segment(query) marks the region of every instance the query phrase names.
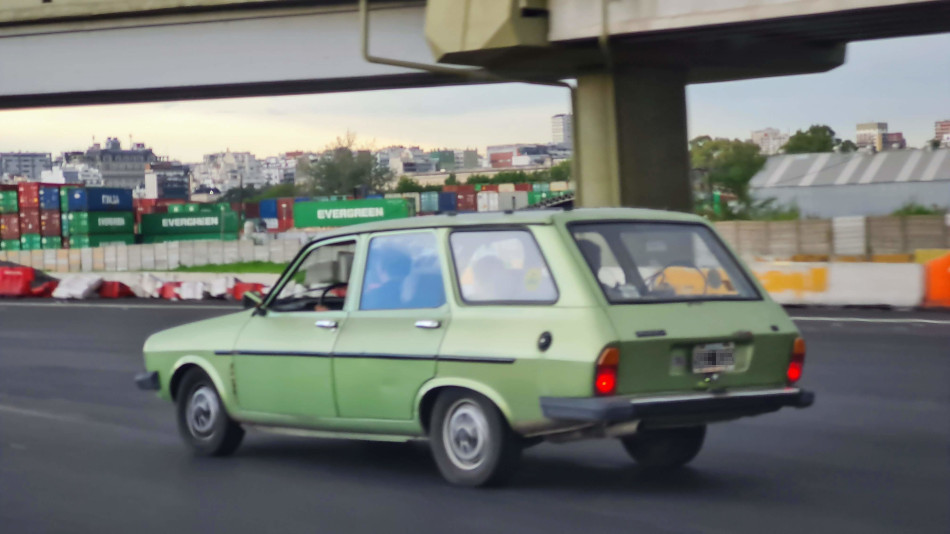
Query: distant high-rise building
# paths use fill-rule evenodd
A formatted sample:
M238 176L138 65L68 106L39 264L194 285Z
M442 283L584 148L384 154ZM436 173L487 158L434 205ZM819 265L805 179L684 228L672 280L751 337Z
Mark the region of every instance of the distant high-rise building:
M872 147L877 151L883 150L883 138L884 134L888 133L888 124L881 122L872 122L870 123L863 123L857 124L856 130L856 145L860 148L865 148Z
M97 143L87 150L84 157L86 163L99 171L104 185L108 187L114 187L133 188L141 186L144 182L147 164L154 162L158 160L152 150L147 148L141 143L134 144L130 150L123 149L118 138L108 138L104 148Z
M934 139L940 142L942 147L950 147L950 120L935 121L935 134Z
M552 117L552 131L553 143L557 145L573 146L573 114L559 114Z
M23 177L30 181L40 181L44 170L50 170L52 166L52 161L51 154L47 153L21 153L0 153L0 175L6 175L10 177Z
M773 128L767 128L751 132L752 142L760 146L760 153L764 155L774 155L779 153L784 145L788 142L789 134L784 134L777 129Z

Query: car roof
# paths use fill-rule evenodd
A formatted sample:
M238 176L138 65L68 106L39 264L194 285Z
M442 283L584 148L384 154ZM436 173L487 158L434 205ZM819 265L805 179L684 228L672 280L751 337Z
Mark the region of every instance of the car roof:
M387 231L450 227L454 228L494 226L527 225L547 225L559 223L628 220L632 221L703 222L702 218L696 215L670 211L635 208L582 208L569 210L555 209L535 209L515 211L431 215L381 221L341 227L319 235L315 241L341 236Z

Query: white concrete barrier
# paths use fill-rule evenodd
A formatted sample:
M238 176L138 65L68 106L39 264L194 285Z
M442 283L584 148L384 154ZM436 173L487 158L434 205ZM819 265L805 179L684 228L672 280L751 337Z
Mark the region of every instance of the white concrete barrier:
M855 263L802 263L780 262L754 262L749 265L761 283L776 301L785 304L840 306L844 305L910 307L918 306L923 302L925 289L924 266L919 264Z

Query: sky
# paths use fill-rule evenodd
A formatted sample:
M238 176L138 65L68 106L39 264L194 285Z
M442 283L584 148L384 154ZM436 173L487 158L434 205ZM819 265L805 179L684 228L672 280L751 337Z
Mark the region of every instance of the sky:
M83 149L110 136L148 144L157 154L187 162L201 161L202 154L225 151L250 151L260 158L294 150L321 150L348 131L354 132L361 146L379 148L392 145L485 149L486 145L551 142L551 115L570 112L569 94L563 89L516 84L381 91L355 93L33 109L0 111L0 151L33 151L57 153ZM690 138L700 135L747 139L751 131L771 126L790 133L817 123L830 125L841 138L854 138L857 122L889 122L889 131L903 131L910 147L921 147L933 134L934 121L950 119L950 34L926 36L849 44L846 65L827 73L689 86L687 93Z

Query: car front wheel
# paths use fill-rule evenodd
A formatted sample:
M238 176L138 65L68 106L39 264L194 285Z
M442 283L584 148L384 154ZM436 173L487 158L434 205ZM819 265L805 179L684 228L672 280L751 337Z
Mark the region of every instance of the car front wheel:
M520 460L522 449L520 438L513 432L496 406L484 396L471 392L453 390L442 393L437 399L433 410L429 435L433 454L442 476L452 484L464 486L482 486L503 484L514 473Z
M630 456L645 470L656 471L675 469L684 466L696 457L703 445L706 430L704 426L656 429L645 429L627 437L621 438L621 442Z
M183 379L177 395L177 416L179 431L187 445L196 453L203 456L224 456L232 454L239 446L244 436L244 429L229 417L211 380L205 373L192 369Z

